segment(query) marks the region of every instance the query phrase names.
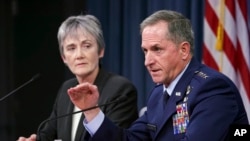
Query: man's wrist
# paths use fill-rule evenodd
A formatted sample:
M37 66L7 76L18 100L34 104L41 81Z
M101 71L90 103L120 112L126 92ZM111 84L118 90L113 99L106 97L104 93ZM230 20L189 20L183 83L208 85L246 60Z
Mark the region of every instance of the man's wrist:
M99 112L91 121L87 122L85 117L85 119L84 119L83 123L86 130L88 131L91 136L93 136L99 128L104 120L105 117L103 112L100 110L99 111Z
M86 122L90 122L97 116L100 111L100 108L96 108L91 110L89 110L82 113L86 116L85 117Z

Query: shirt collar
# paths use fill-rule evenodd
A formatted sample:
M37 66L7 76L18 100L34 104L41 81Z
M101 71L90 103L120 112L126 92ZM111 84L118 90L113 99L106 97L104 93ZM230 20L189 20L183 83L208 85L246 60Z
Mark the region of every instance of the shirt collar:
M183 74L186 70L189 65L190 62L189 62L178 76L170 83L168 87L165 87L165 85L163 85L163 92L166 90L171 97L171 95L176 85L182 76Z

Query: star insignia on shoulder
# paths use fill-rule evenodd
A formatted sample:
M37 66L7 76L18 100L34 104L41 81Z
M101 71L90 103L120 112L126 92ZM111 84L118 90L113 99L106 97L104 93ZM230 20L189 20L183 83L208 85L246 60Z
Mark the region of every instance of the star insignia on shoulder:
M205 79L209 77L206 73L199 71L194 72L199 76Z

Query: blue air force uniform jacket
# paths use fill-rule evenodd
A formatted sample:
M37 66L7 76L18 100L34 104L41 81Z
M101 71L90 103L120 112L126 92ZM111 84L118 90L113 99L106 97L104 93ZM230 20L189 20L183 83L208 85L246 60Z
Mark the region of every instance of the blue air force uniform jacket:
M249 124L242 100L236 87L231 80L222 74L208 67L201 64L193 58L188 67L174 89L167 103L163 101L163 85L158 85L152 90L147 103L147 110L144 115L135 121L129 129L122 129L116 126L107 118L105 118L101 126L90 140L92 141L99 141L106 138L110 141L116 141L120 140L125 141L201 141L222 141L228 139L230 125L235 124Z

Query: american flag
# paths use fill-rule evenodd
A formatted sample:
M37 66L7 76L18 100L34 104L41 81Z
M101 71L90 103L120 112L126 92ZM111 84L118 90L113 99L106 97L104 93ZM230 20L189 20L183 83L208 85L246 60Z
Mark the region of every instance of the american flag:
M225 74L235 83L239 90L241 94L248 117L250 122L250 55L249 36L247 12L247 0L206 0L205 5L204 27L203 54L203 62L209 66Z

